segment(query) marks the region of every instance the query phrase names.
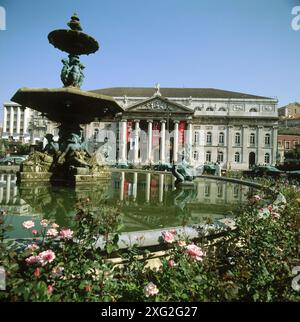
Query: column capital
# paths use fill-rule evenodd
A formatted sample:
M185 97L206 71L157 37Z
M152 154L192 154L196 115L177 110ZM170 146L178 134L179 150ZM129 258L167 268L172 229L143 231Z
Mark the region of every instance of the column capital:
M256 126L259 128L257 129L260 129L265 128L263 127L265 126L261 125Z
M120 122L127 122L127 119L121 119Z
M180 121L178 120L174 120L172 121L176 124L179 124Z
M136 123L139 123L141 121L138 119L134 119L135 124Z
M153 120L152 119L148 119L147 122L149 123L153 123Z
M250 126L246 125L242 125L242 128L248 128Z
M166 120L160 120L160 123L166 123Z

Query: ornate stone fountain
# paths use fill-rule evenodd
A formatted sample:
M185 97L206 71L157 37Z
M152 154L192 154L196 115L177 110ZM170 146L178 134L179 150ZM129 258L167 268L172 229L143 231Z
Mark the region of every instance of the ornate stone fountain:
M48 36L49 42L55 47L69 54L67 59L62 59L63 67L61 73L61 78L64 88L39 88L35 89L25 88L19 89L12 98L12 101L40 112L50 120L59 124L59 140L55 143L51 134L46 135L48 143L43 151L32 153L22 165L18 177L18 182L24 184L31 184L31 182L51 182L56 184L73 185L84 183L98 182L102 178L107 178L109 173L96 155L90 153L82 139L82 130L81 125L87 124L93 121L115 116L118 112L122 112L122 108L111 97L80 90L84 77L83 71L84 67L80 60L80 55L88 55L96 52L99 48L98 42L93 38L82 31L78 16L74 14L68 24L70 29L61 29L50 32Z

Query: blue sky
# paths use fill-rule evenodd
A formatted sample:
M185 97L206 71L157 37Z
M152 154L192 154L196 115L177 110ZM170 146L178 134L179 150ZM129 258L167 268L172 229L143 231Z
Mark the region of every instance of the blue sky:
M281 106L295 100L300 100L300 31L295 31L291 28L292 8L300 4L300 0L134 0L53 0L49 1L25 0L0 0L0 5L6 9L7 29L0 32L0 104L9 100L19 87L61 87L60 75L61 61L66 55L48 44L47 34L55 28L67 28L66 24L74 11L79 14L84 31L95 37L100 42L100 51L93 55L81 57L86 68L83 89L92 89L117 86L153 86L158 82L164 87L210 87L243 92L266 96L277 97Z

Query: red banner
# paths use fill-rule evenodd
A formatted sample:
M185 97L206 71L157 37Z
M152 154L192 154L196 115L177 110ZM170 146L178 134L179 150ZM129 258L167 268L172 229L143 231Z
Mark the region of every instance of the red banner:
M127 121L127 126L126 139L126 143L128 143L130 134L132 131L133 122L131 121Z
M182 145L184 144L185 135L183 134L185 134L186 122L184 121L180 121L179 124L178 128L179 130L179 144Z

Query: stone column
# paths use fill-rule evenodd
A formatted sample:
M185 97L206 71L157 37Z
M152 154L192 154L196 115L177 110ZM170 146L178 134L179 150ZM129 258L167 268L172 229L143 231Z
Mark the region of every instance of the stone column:
M11 136L13 135L14 119L14 113L13 106L11 106L10 109L10 122L9 135Z
M166 121L165 120L161 120L161 126L160 139L161 137L160 144L160 161L161 163L165 163L165 148L166 142L165 125Z
M147 136L148 140L147 143L147 158L148 164L151 164L153 160L152 153L152 148L153 136L152 132L153 122L152 120L147 120L148 124L148 131Z
M133 200L135 201L137 196L137 192L138 178L138 173L136 172L134 172L133 183Z
M135 136L134 141L135 139L134 143L135 141L134 150L134 162L136 165L139 161L138 152L139 154L139 123L140 121L138 120L133 121L135 122Z
M179 127L178 129L179 125L178 126L179 122L178 120L175 120L174 123L174 136L173 153L173 161L176 163L178 160L178 149L179 133Z
M124 199L124 190L125 176L125 172L121 172L120 188L120 201L123 201Z
M21 108L19 107L17 107L17 134L20 138L20 132L21 116Z
M192 122L190 121L188 121L187 126L187 138L186 142L187 148L188 149L187 154L189 157L187 161L191 164L193 163L192 149L193 145L192 138L193 140L192 131L193 127L192 126Z
M3 108L4 113L3 124L3 133L6 133L7 131L7 108L5 105Z
M242 128L243 129L242 136L242 161L246 166L248 163L249 157L248 148L249 136L248 132L248 127L247 125L243 125Z
M126 156L127 144L126 140L127 128L127 120L121 120L120 125L121 129L120 130L120 138L119 145L120 151L119 162L122 163L126 163L127 159Z
M145 198L147 203L149 203L150 199L151 183L151 173L147 173L146 176L146 189L145 194L146 194Z
M273 126L272 138L273 142L272 143L272 159L270 160L272 165L275 165L277 161L278 144L278 140L277 138L278 132L278 128L277 126Z
M258 126L257 129L257 149L256 156L257 164L264 164L264 144L263 126Z
M164 174L159 174L159 202L162 203L163 201L163 192L164 188L163 190L164 186Z
M7 174L6 189L6 204L9 204L10 200L11 180L11 174Z

